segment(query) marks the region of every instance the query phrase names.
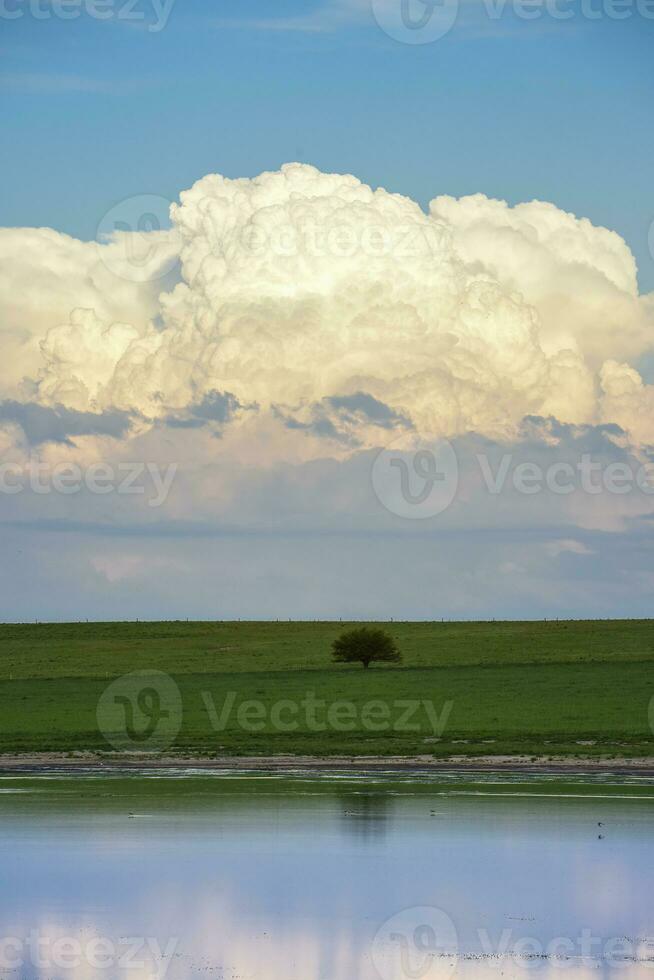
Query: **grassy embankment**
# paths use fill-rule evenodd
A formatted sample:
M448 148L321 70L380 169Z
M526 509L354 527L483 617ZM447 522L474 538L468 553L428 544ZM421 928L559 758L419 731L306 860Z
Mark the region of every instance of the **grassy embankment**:
M435 755L518 754L530 756L653 756L654 742L647 709L654 690L654 623L647 621L592 621L537 623L384 623L404 653L400 666L344 666L331 663L330 643L344 626L333 623L142 623L0 626L0 752L112 751L98 727L95 710L101 693L112 679L134 670L156 669L172 674L182 693L184 723L170 751L208 755L295 753L315 755ZM282 731L270 721L270 708L282 698L299 705L309 692L328 704L345 699L357 706L354 730L310 731L301 708L298 731ZM435 736L425 710L419 709L409 721L420 730L369 731L363 726L364 706L373 700L387 705L393 724L402 714L397 700L430 700L439 716L447 701L453 704L441 737ZM238 705L253 698L263 703L267 720L261 732L245 731L237 716ZM206 706L207 695L219 712L228 693L235 703L225 730L214 730Z

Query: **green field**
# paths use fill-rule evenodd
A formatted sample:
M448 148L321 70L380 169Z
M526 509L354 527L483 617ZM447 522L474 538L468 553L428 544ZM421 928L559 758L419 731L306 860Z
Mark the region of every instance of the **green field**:
M331 663L330 644L344 626L338 623L132 623L0 626L0 753L114 751L97 723L97 703L109 683L127 672L155 670L170 674L181 691L181 727L168 751L213 755L247 754L374 755L485 755L510 753L531 756L654 756L654 738L650 725L649 702L654 693L654 623L647 621L588 621L584 622L402 623L380 624L393 635L404 656L401 665L345 666ZM214 724L226 704L232 707L223 726ZM308 695L314 706L310 715L306 707Z

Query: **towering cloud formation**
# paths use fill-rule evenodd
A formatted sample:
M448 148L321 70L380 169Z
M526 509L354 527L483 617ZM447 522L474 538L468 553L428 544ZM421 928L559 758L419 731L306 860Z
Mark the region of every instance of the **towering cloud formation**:
M539 201L514 207L477 195L462 199L436 197L426 215L412 199L368 187L352 176L324 174L309 166L292 164L253 179L230 180L213 174L197 182L171 209L173 235L154 232L140 276L131 275L129 236L122 232L107 244L82 243L48 230L4 230L0 236L0 342L12 355L1 376L2 397L36 401L87 413L118 409L153 419L179 419L219 391L235 405L283 420L287 427L355 444L374 444L390 426L447 437L471 431L495 437L512 437L525 415L550 415L569 423L618 422L640 443L654 440L650 408L654 395L632 366L635 359L654 345L654 302L638 295L635 262L622 238ZM177 251L180 261L176 283L157 278Z

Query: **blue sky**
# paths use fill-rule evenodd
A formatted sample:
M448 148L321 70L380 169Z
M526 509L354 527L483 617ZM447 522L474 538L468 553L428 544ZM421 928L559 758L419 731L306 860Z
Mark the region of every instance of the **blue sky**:
M654 140L651 111L654 88L654 22L633 9L627 19L586 19L574 3L575 16L561 23L546 15L526 22L508 11L492 22L480 4L467 0L452 31L436 42L418 45L402 44L382 32L367 4L356 0L326 0L321 4L251 0L241 3L176 0L165 27L157 32L151 0L138 0L132 11L143 20L124 20L124 0L107 0L117 16L101 22L78 8L75 20L32 15L28 0L4 0L3 9L22 14L2 22L0 85L4 137L2 225L50 226L86 239L94 238L99 220L115 202L135 194L151 193L173 198L207 172L247 177L290 160L309 161L323 170L355 173L361 180L410 195L424 204L438 194L464 195L478 191L513 203L538 197L622 233L637 257L642 290L654 290L654 262L647 246L654 208L651 180ZM48 0L37 9L48 13Z
M606 475L628 464L632 476L654 459L654 302L654 195L653 190L654 0L361 0L204 2L197 0L0 0L0 95L3 189L0 205L0 522L7 561L0 566L0 616L5 618L236 617L505 617L651 615L654 575L650 570L654 498L637 480L629 492L573 486L568 497L546 482L544 493L489 489L474 464L478 451L495 462L575 473L586 453L598 455ZM408 515L390 491L400 451L414 468L418 498L428 477L415 462L439 436L453 440L461 474L450 509ZM75 465L88 475L99 461L118 473L124 462L175 467L174 483L160 507L120 489L69 493L56 485L57 468ZM406 195L424 207L436 196L486 195L470 203L442 199L429 220L414 204L299 165L254 181L204 180L174 213L171 234L129 235L121 208L173 200L208 174L253 178L292 160ZM345 226L356 236L352 254L310 247L304 236L317 224L325 241ZM397 19L402 5L444 35L424 44ZM630 256L618 238L562 214L563 210L620 233L637 258L641 296L637 295ZM35 460L48 467L47 493L25 482ZM263 251L243 249L252 222L268 233ZM366 250L367 233L383 233L390 247L379 256ZM290 253L273 233L294 233ZM100 226L117 234L96 246ZM3 488L3 465L14 474Z

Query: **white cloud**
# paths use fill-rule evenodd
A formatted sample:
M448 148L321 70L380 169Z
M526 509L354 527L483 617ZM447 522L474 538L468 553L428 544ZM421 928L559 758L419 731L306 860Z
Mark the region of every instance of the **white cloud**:
M427 217L411 199L364 186L355 177L324 174L308 166L292 165L250 180L208 176L182 194L171 215L181 242L182 283L160 297L162 329L151 325L130 340L127 328L87 318L90 348L102 349L103 367L91 351L81 359L76 322L58 329L43 349L49 361L40 379L43 392L64 401L68 391L87 392L91 401L157 413L163 404L179 408L211 389L226 390L264 407L317 403L326 398L364 391L411 420L421 432L453 435L470 429L491 434L509 433L525 414L553 414L564 421L585 423L607 418L601 399L605 359L632 360L652 344L652 306L637 295L634 259L619 236L539 202L514 208L478 195L460 200L436 198ZM111 337L109 350L97 335Z
M109 375L116 364L118 349L104 354L104 341L96 335L102 328L120 332L124 329L142 336L159 309L158 300L161 284L157 281L134 282L118 274L125 253L118 242L102 246L92 242L83 242L48 228L0 228L0 343L3 355L0 371L0 390L4 398L32 392L40 375L44 375L43 397L57 399L57 385L66 386L66 380L57 376L56 364L60 357L71 366L67 372L73 388L85 388L80 398L63 395L60 399L71 407L86 408L93 403L93 395L84 385L81 375L73 369L76 362L90 356L93 367L82 372L85 377L96 375L95 361L110 356ZM163 249L152 249L153 261L162 261ZM153 241L157 241L161 233L153 233ZM102 260L108 254L112 261ZM111 326L123 323L125 328Z
M619 423L636 442L654 441L654 391L630 364L654 345L654 301L638 295L634 259L622 238L540 201L514 207L476 195L459 200L437 196L426 215L412 199L368 187L351 175L326 174L306 165L290 164L278 172L236 181L212 174L199 181L171 209L173 232L116 233L106 244L80 242L49 229L3 229L0 233L1 338L6 357L0 376L0 394L83 411L130 410L151 418L179 418L214 393L228 393L242 406L285 419L298 440L321 435L336 446L378 445L386 428L399 424L424 436L456 436L469 432L512 439L525 415L551 416L570 424ZM179 253L182 280L172 287L158 276ZM350 410L357 399L375 411Z

